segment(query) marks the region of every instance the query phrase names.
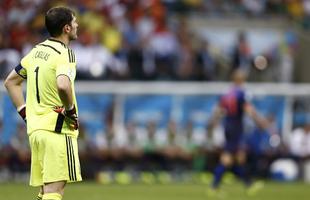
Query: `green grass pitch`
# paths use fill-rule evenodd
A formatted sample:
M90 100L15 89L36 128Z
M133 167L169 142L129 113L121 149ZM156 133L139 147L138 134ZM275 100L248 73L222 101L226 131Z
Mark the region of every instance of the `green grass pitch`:
M234 200L248 200L246 199L255 200L310 200L310 185L302 183L280 183L270 182L266 183L264 188L255 196L247 196L243 187L241 184L237 183L227 185L223 185L221 195L215 198L211 198L206 195L206 185L200 184L156 184L152 185L142 184L118 185L117 184L105 185L89 182L85 182L81 183L67 185L65 193L64 200L205 200L209 199ZM36 195L38 190L25 184L5 183L7 184L0 184L0 200L35 200Z

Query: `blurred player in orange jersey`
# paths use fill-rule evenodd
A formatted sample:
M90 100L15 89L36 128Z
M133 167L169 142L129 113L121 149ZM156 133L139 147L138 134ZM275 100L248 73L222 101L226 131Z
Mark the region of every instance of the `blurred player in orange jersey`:
M253 106L248 99L243 85L246 79L246 74L240 70L233 71L233 85L226 94L221 97L214 114L209 124L211 128L218 124L220 119L223 118L224 122L223 122L225 138L225 143L223 149L223 151L220 156L220 163L216 167L214 171L214 178L211 187L208 191L209 195L215 194L215 190L219 187L222 177L226 170L230 169L235 174L243 181L248 188L248 193L254 193L258 189L257 184L252 184L249 175L246 170L246 149L244 137L243 118L246 114L254 120L258 126L267 127L269 123L264 118L260 117Z

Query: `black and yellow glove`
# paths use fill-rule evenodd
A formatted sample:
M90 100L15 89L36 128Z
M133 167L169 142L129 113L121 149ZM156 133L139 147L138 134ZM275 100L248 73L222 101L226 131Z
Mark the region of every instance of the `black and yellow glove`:
M69 110L65 110L65 108L63 107L56 107L55 106L54 111L65 116L65 119L66 121L69 125L69 127L75 130L77 130L79 128L78 117L77 115L75 106L74 106Z

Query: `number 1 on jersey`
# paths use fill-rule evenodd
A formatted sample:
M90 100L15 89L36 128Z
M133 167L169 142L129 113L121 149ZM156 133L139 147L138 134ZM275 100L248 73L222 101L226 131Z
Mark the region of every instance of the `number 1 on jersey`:
M39 89L38 86L38 77L39 67L37 66L34 72L36 73L36 92L37 102L40 103Z

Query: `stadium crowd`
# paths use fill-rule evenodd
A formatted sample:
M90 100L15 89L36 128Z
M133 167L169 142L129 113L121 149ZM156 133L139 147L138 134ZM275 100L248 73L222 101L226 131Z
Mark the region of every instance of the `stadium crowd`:
M293 0L294 1L274 0L238 0L230 1L198 0L194 1L188 0L179 1L173 0L148 0L144 1L134 0L115 0L103 1L97 0L85 1L81 0L77 1L15 0L5 0L0 2L0 73L0 78L5 77L10 70L16 65L21 56L26 54L33 45L43 40L48 36L44 26L44 11L52 5L66 4L75 9L80 23L79 30L79 40L71 47L75 50L78 61L77 68L78 72L77 78L81 80L182 80L209 81L227 81L232 70L243 66L257 75L250 77L250 81L280 81L277 75L280 70L276 68L284 61L291 62L297 42L289 38L282 44L278 44L262 53L268 62L269 75L263 74L259 77L260 71L255 67L255 56L247 40L247 33L242 30L236 37L236 44L227 51L217 46L207 38L201 37L191 26L190 16L214 18L249 17L263 19L270 17L280 17L284 19L307 25L310 13L309 1ZM290 81L293 79L289 77L283 81ZM289 56L280 56L284 54Z

